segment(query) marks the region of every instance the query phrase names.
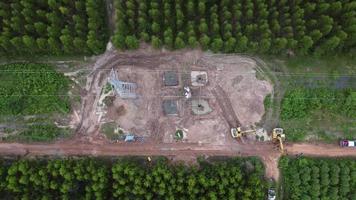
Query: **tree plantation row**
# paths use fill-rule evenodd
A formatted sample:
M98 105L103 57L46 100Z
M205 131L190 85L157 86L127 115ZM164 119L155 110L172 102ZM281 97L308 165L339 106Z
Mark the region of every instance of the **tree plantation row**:
M356 2L351 0L322 0L318 1L298 0L208 0L115 0L116 14L116 32L113 38L115 46L122 49L137 49L140 41L150 42L154 47L164 46L171 49L178 49L186 47L200 47L218 52L222 51L228 53L238 52L278 54L285 53L310 54L321 55L338 52L348 52L354 50L356 42ZM107 14L104 0L77 0L73 1L65 0L38 0L34 1L18 0L13 1L5 0L0 2L0 55L14 55L43 54L49 55L72 54L98 54L104 51L108 39Z
M308 158L292 159L284 156L280 161L280 167L282 171L283 199L294 200L301 200L299 199L308 200L314 199L343 200L352 200L356 199L356 159L316 159Z
M356 42L356 2L351 0L292 0L159 0L116 0L117 23L116 28L116 33L113 40L116 47L123 49L134 49L138 47L140 41L150 42L154 47L164 46L171 49L178 49L186 47L200 47L218 52L222 51L228 53L237 52L278 54L287 53L308 54L313 53L317 55L339 52L347 52L355 48Z
M161 199L242 199L261 200L266 198L266 184L263 178L264 170L260 161L254 158L244 159L239 158L212 162L202 161L199 166L170 165L164 159L159 159L153 163L148 163L141 161L118 160L114 162L101 160L87 159L43 160L21 160L13 162L3 161L0 167L0 195L4 198L37 199L150 199L156 200Z
M49 55L72 54L98 54L104 51L108 38L106 23L106 16L105 2L101 0L7 0L0 1L0 55L17 55L40 54Z

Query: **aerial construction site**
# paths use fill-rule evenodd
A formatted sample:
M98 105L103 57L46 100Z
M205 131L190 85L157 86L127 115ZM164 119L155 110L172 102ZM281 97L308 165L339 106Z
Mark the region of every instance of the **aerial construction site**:
M356 43L356 2L347 0L289 1L175 0L74 0L42 1L4 0L0 6L0 199L246 199L258 200L295 199L353 199L356 195L356 63L354 58Z
M252 58L230 55L215 55L198 51L164 52L152 51L148 53L139 52L134 55L119 53L111 51L102 57L107 57L110 62L100 63L100 58L95 64L96 68L88 79L87 94L84 98L84 106L76 113L83 118L77 130L88 137L105 136L107 141L119 143L125 142L188 143L222 145L233 142L230 132L231 127L241 127L245 129L251 129L264 128L256 126L264 114L264 107L263 102L265 97L272 92L272 84L266 79L256 79L256 70L262 70ZM270 139L266 131L259 131L262 141ZM254 136L245 142L252 142L259 138ZM94 93L101 94L94 97Z
M118 52L109 44L105 53L91 58L64 73L73 82L71 94L81 96L80 102L73 104L69 118L54 119L57 126L68 128L74 132L68 138L58 139L52 144L24 144L0 143L0 151L5 154L34 155L141 155L149 156L162 155L170 157L174 160L195 163L197 156L260 156L266 167L266 176L279 180L278 160L281 155L290 154L326 155L330 156L353 155L354 151L326 145L318 146L307 144L301 145L284 143L288 138L288 133L284 133L278 122L278 116L264 107L264 102L268 94L279 101L281 93L274 91L280 84L269 70L268 65L256 58L240 55L231 55L206 53L199 50L187 50L175 51L157 50L147 47L131 52ZM59 62L58 66L67 65ZM9 134L1 133L3 137Z

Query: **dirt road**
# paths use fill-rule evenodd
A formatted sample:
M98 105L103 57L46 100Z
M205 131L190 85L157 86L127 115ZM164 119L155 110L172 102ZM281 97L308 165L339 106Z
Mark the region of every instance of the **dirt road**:
M181 143L165 143L161 144L141 143L117 144L104 144L102 145L86 143L76 144L65 142L66 143L44 144L31 144L9 143L0 143L0 154L5 155L35 156L34 155L45 156L49 155L60 156L88 155L93 156L118 156L131 155L152 156L157 155L177 157L191 158L193 159L200 155L213 156L257 156L261 158L266 167L266 177L271 177L278 181L279 175L278 164L278 160L281 155L271 143L258 143L251 145L240 144L220 145L205 145ZM346 148L341 148L335 145L294 144L286 147L288 155L296 155L302 153L305 155L314 156L336 157L337 156L356 156L356 149Z
M351 156L356 156L356 148L342 148L338 146L334 145L322 144L294 144L288 147L287 146L287 150L288 154L294 154L292 155L303 153L304 155L313 156L326 156L330 157Z

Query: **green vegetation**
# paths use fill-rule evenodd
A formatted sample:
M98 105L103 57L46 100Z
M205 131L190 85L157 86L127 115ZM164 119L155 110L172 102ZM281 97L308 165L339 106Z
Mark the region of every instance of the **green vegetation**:
M241 1L235 0L156 0L148 1L116 0L117 16L117 30L113 40L116 47L123 49L134 49L138 47L138 41L150 42L155 47L164 46L168 48L175 49L200 46L204 49L210 49L216 52L222 51L228 53L237 52L260 53L278 54L291 52L301 55L311 54L321 55L339 52L348 52L354 49L356 44L356 14L356 2L348 0L343 1L339 0L313 2L306 0L291 1L283 0L260 0L256 1L250 0Z
M6 65L0 65L0 122L7 124L11 124L7 132L15 134L10 134L4 139L9 140L40 141L47 141L56 138L65 134L65 131L54 125L50 117L54 114L68 114L70 110L70 103L67 94L69 87L69 80L62 74L55 71L52 66L44 64L10 64Z
M201 161L199 168L180 165L171 165L161 159L148 164L141 161L122 160L112 163L101 160L87 159L45 160L21 160L14 162L4 161L0 166L0 193L3 198L10 199L111 199L224 199L249 199L260 200L265 199L266 187L266 182L262 179L264 170L260 160L252 159L232 159L225 161L217 161L211 162Z
M116 122L106 122L108 123L104 123L101 127L101 132L105 134L108 139L113 140L123 140L124 138L124 133L122 129L120 128Z
M281 118L281 126L284 127L288 135L288 140L293 141L311 140L315 139L330 142L336 139L346 138L353 139L356 135L354 132L352 119L356 118L356 93L349 89L339 89L341 90L322 88L306 88L298 87L287 90L287 91L282 101Z
M184 136L184 134L183 130L179 129L177 130L176 131L174 135L174 139L178 140L182 140Z
M356 160L346 159L333 159L311 158L302 158L294 159L287 157L283 157L280 161L279 166L282 172L283 199L290 200L297 200L304 199L302 200L319 199L328 199L332 200L337 199L354 200L356 196Z
M18 0L10 1L6 0L0 2L0 55L50 55L73 54L98 54L104 51L108 36L106 24L106 11L104 1L88 0L77 0L73 1L63 0L36 1Z
M295 89L287 91L284 98L282 102L282 111L281 116L282 120L296 119L301 118L307 117L311 112L316 110L320 110L324 111L330 115L337 114L342 115L346 117L352 118L356 118L356 92L354 92L350 89L336 90L324 88L295 88Z
M6 65L0 65L0 115L24 115L45 114L55 112L68 113L70 109L68 98L65 96L68 89L69 81L64 75L56 72L51 66L43 64L10 64Z
M61 128L59 128L55 125L48 122L47 123L43 122L40 123L42 124L38 124L30 125L25 129L18 134L9 136L4 140L9 141L20 141L31 142L36 141L34 142L42 141L40 142L50 141L57 138L66 136L70 133L66 130Z
M354 139L356 136L356 123L355 118L356 108L355 103L356 81L356 62L351 56L343 55L345 56L338 55L319 58L308 56L295 56L290 58L273 56L264 56L264 60L268 63L270 69L271 79L276 80L274 94L273 98L266 97L265 102L266 108L272 108L268 112L278 113L268 119L267 123L272 123L272 127L279 126L285 129L288 141L315 141L334 142L338 139Z

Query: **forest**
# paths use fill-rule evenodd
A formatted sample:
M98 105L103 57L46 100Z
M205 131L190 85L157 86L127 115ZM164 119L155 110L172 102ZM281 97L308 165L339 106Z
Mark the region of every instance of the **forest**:
M106 22L107 15L104 1L90 0L9 0L2 0L0 3L0 55L52 55L75 54L98 54L104 52L108 37L108 30Z
M70 81L63 74L56 72L53 66L45 64L29 64L13 63L15 64L0 65L0 123L5 124L12 124L4 131L10 134L6 139L11 140L15 138L24 140L45 141L49 140L61 135L60 129L55 126L51 120L52 114L69 114L71 107L70 100L67 94L69 89ZM17 133L15 136L9 133Z
M155 158L151 164L142 159L124 158L115 161L102 159L81 158L63 159L46 160L40 159L31 160L25 159L14 161L3 160L0 166L0 196L7 198L30 199L133 199L209 199L213 200L226 199L264 200L266 195L266 184L263 179L264 169L262 164L257 158L239 158L210 161L204 160L200 162L199 166L188 166L181 164L173 165L163 158Z
M217 52L233 53L238 52L272 54L293 54L306 55L313 54L318 56L338 52L349 52L355 50L356 40L356 2L351 0L263 0L154 0L150 1L144 0L139 1L131 0L115 0L117 16L116 23L116 33L113 39L114 45L121 49L137 49L140 41L150 42L156 48L163 46L170 49L178 49L186 47L208 49Z
M348 159L307 158L301 157L297 159L287 157L283 157L280 161L279 166L282 171L283 199L288 200L300 200L323 199L336 200L341 199L356 200L356 160Z

